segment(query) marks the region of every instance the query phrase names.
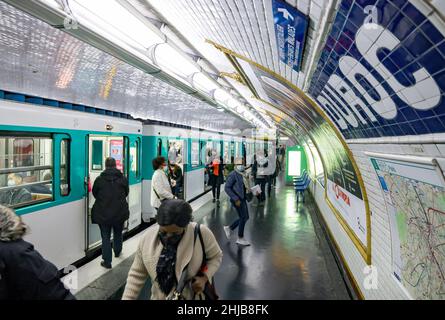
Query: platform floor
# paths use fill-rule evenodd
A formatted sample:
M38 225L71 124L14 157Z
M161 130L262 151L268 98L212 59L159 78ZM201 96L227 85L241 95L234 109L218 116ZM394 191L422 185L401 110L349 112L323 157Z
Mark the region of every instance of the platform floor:
M214 233L224 253L223 262L215 278L218 294L225 300L274 299L347 299L351 298L318 220L315 205L311 196L307 194L305 203L297 205L293 188L284 186L280 181L278 187L272 190L272 194L264 206L256 206L256 198L250 206L250 219L246 226L245 237L253 244L248 247L240 247L235 243L236 237L228 241L223 231L223 226L232 222L237 216L226 196L222 196L222 202L219 208L209 202L194 213L195 220L207 225ZM141 294L140 299L148 299L150 286L149 281ZM112 272L125 272L130 263L124 263L120 269ZM122 287L110 299L121 299Z

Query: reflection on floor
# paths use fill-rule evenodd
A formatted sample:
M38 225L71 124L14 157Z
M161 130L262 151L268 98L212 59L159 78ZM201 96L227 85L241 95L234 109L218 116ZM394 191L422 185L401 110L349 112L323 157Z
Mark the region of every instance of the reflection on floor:
M224 237L223 226L233 221L236 217L236 212L230 205L229 201L224 196L219 209L212 203L207 204L195 213L195 220L208 225L214 233L224 253L223 262L215 278L218 293L224 300L275 299L350 299L347 289L327 243L325 236L321 231L315 213L316 207L310 195L306 195L306 203L296 206L295 194L292 188L278 185L276 189L272 189L272 194L264 206L256 206L256 198L250 208L250 219L247 224L245 237L253 244L249 247L240 247L235 243L236 237L229 241ZM148 284L141 295L141 299L147 299L150 285Z

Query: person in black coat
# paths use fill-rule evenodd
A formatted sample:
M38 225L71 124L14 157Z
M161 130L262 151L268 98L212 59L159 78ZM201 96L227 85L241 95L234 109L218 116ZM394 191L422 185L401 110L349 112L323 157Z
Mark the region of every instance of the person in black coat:
M27 242L22 239L26 233L27 227L12 209L0 205L0 300L76 300L70 292L59 279L58 270L53 264L46 260L34 249L33 245Z
M95 202L92 209L92 223L99 225L101 231L102 243L102 260L101 265L106 268L111 269L112 265L111 231L113 231L113 248L115 257L119 257L122 251L123 239L122 234L125 221L129 219L129 207L126 199L129 193L129 185L127 180L121 172L116 167L116 162L114 158L107 158L105 162L106 170L102 172L100 176L95 180L92 192L95 198Z

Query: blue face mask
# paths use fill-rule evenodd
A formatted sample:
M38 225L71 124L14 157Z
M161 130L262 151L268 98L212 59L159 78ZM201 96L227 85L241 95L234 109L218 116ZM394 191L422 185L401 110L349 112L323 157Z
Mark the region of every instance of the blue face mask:
M236 167L237 171L244 172L245 170L245 166L243 165L237 165Z

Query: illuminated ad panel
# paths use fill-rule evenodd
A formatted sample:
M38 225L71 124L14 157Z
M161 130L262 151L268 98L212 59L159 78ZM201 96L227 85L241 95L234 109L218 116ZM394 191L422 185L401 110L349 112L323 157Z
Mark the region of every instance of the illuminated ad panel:
M345 148L339 139L333 125L331 126L322 115L322 110L317 108L316 104L284 79L263 67L229 50L219 47L226 55L243 77L246 83L257 99L277 110L276 115L288 115L283 118L283 124L296 121L312 140L320 152L326 171L327 182L325 188L327 201L335 213L338 219L365 259L369 260L369 219L358 176ZM287 119L294 119L288 122Z
M430 20L409 1L387 0L342 0L334 22L310 84L309 94L316 100L335 123L346 139L428 134L445 132L445 44L444 40L445 26L437 14L430 16L435 18Z

